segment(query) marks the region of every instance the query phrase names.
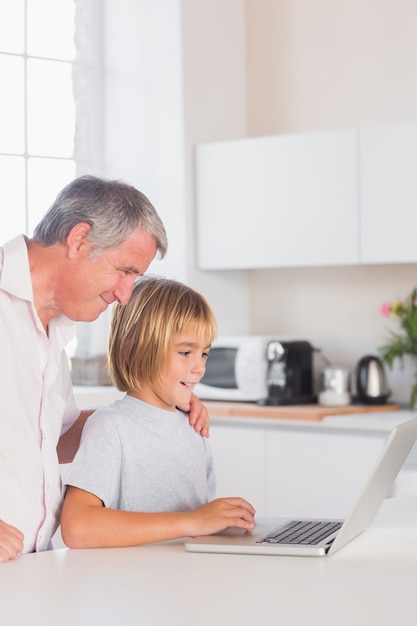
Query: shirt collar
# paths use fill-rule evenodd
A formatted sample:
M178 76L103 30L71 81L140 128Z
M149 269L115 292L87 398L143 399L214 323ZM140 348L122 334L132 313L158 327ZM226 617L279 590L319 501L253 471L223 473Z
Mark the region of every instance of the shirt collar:
M19 235L3 245L3 266L0 272L0 288L12 295L18 298L25 300L31 304L37 319L39 319L34 305L33 289L31 277L26 239L25 235ZM50 320L49 325L49 335L55 335L58 342L61 346L67 344L74 334L74 322L64 315L58 315Z
M26 241L24 235L19 235L5 244L3 248L3 265L0 277L0 288L17 297L33 303L33 292Z

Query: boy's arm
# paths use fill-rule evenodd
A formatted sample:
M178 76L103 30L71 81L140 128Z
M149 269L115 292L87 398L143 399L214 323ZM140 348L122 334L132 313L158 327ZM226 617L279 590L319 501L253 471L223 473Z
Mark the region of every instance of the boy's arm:
M64 542L71 548L123 547L218 532L232 526L251 531L255 527L254 516L255 512L252 506L241 498L221 498L190 512L143 513L117 510L104 507L101 500L93 494L75 487L68 486L64 502L61 520L61 531Z

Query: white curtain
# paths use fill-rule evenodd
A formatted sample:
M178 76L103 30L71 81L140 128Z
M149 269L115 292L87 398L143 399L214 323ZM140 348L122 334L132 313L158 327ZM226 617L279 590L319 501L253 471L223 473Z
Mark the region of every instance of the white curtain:
M74 0L76 8L75 25L75 35L76 59L73 68L73 89L76 111L76 126L74 142L74 156L77 168L77 174L93 173L99 175L103 173L103 160L102 125L104 102L102 97L103 85L103 60L102 29L104 4L102 0Z

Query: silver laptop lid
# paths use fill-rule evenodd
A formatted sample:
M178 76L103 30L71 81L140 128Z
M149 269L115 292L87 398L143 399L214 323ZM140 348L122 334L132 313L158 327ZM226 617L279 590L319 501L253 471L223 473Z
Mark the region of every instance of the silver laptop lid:
M370 475L364 485L359 495L330 549L329 554L334 552L350 541L364 530L372 521L388 494L395 479L417 438L417 418L413 418L394 427Z

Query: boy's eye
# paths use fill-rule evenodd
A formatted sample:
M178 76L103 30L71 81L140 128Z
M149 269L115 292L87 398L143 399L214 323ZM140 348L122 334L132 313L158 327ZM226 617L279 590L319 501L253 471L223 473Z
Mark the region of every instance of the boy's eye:
M179 354L186 357L192 354L192 352L190 351L180 351ZM208 352L203 352L202 355L203 358L206 359L208 358L209 354Z

